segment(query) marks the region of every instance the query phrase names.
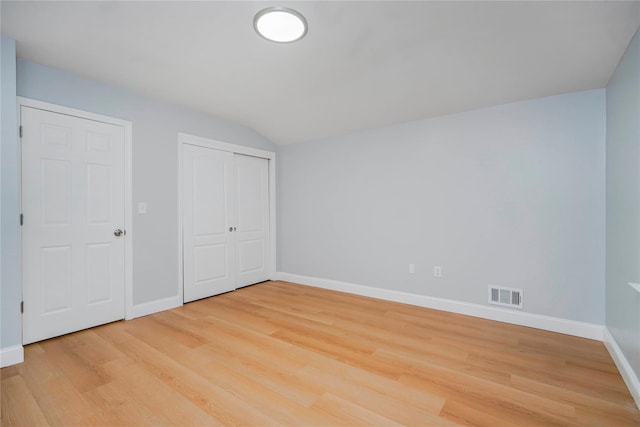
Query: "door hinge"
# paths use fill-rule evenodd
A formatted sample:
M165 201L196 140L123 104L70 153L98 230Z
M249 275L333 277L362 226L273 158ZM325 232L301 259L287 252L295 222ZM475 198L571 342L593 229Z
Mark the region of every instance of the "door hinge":
M21 124L19 127L19 137L22 138L23 136L23 127Z
M20 224L22 227L24 220L24 216L21 212L20 217Z
M20 312L23 313L24 313L24 301L21 301L20 306Z

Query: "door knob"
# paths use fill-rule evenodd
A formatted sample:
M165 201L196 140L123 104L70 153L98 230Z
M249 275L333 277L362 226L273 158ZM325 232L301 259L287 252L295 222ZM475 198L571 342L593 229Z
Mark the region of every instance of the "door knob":
M122 235L126 234L126 231L124 231L120 229L116 229L114 232L114 234L116 237L120 237Z
M236 231L236 227L229 227L229 232L231 232Z

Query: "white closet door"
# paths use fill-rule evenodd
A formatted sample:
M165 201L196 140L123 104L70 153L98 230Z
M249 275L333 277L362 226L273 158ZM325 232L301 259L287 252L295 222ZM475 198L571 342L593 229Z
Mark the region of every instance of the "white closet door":
M235 154L234 157L236 209L237 213L236 249L237 259L236 274L236 286L240 287L264 281L269 279L269 203L269 176L268 171L269 163L267 159Z
M183 148L183 233L184 301L187 302L226 292L235 289L235 257L233 233L234 222L233 183L233 153L215 150L193 145L185 144Z
M23 343L26 344L124 318L125 272L125 234L115 230L124 229L124 160L125 139L123 127L23 106L21 110L22 138L22 205L25 221L22 229L23 251L23 294L25 303L23 321Z

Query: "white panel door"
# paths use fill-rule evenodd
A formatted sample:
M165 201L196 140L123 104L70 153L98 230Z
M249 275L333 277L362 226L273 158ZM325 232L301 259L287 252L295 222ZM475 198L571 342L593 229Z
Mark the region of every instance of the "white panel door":
M124 233L114 232L124 228L124 211L125 189L124 184L125 140L123 127L33 108L21 106L22 140L22 209L25 221L22 229L23 247L23 296L25 305L23 319L23 343L26 344L124 318L125 302L125 266Z
M269 252L270 247L269 240L269 163L268 159L235 154L234 159L235 196L237 216L237 231L235 232L237 261L236 272L236 288L264 281L269 279Z
M187 302L226 292L235 289L234 259L235 253L233 245L234 207L232 195L233 191L233 153L210 149L188 144L183 144L183 243L184 301Z

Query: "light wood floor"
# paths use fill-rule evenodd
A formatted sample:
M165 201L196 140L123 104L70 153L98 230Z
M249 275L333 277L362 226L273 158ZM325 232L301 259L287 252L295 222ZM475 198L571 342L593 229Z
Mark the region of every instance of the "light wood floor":
M553 425L640 426L640 414L603 344L595 341L282 282L268 282L135 320L118 322L27 346L23 364L1 369L2 426L77 425L246 425L331 426L335 425L416 426L445 425Z

